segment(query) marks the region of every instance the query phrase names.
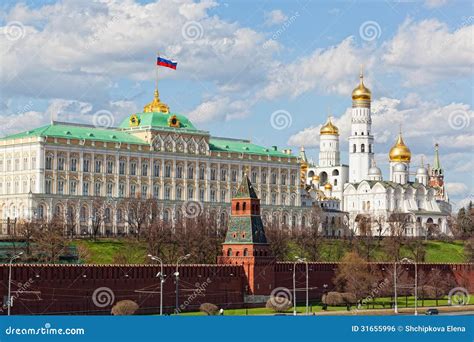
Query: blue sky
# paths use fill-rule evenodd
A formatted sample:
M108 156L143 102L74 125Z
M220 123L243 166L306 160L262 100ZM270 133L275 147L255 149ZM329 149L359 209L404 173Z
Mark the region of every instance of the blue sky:
M46 124L52 115L59 120L91 123L106 112L108 116L102 121L113 126L151 100L154 84L154 65L156 52L178 60L178 70L159 69L159 87L162 100L175 112L189 116L196 126L218 136L248 138L259 144L293 148L295 152L304 144L310 158L317 159L319 128L330 111L340 129L343 158L347 163L347 138L350 121L351 90L357 83L360 64L364 65L367 86L372 90L376 160L387 176L387 155L401 123L406 142L413 152L412 168L418 167L422 156L431 163L434 142L440 142L441 160L445 168L449 194L456 206L472 199L474 191L473 124L473 10L471 2L438 0L412 2L396 1L215 1L170 0L157 2L129 1L50 1L2 2L0 16L1 67L0 72L1 95L0 114L6 124L0 129L2 135ZM276 117L284 121L271 121Z

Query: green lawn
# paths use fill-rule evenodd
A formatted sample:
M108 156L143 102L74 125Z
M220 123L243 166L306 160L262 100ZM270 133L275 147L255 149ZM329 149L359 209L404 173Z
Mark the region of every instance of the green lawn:
M84 263L105 264L110 263L129 263L134 264L143 263L146 259L147 254L145 241L138 242L132 239L121 238L123 239L98 239L97 241L87 240L76 240L72 242L73 245L80 246L87 251L86 256L82 261ZM468 262L464 253L464 246L463 241L446 242L438 241L425 241L426 253L425 262L444 263L457 263ZM319 253L321 258L315 261L325 262L335 262L340 260L346 252L350 250L349 240L326 240L321 244ZM385 254L381 246L375 246L372 255L372 261L391 261L391 257ZM295 255L303 256L301 249L296 244L292 243L289 251L287 260L294 260ZM406 248L402 248L401 253L404 257L412 257Z
M263 307L262 308L236 309L227 309L224 314L230 316L238 315L242 316L249 315L275 315L274 311ZM377 298L375 301L361 307L360 310L371 309L391 309L391 298L388 297L384 298ZM438 306L448 306L448 298L446 297L437 301L435 300L418 300L417 304L419 308L423 307L424 308ZM415 301L413 295L407 298L403 297L398 297L397 304L398 302L398 308L401 309L406 307L410 308L414 308ZM320 303L310 304L310 312L315 313L323 311ZM344 306L337 306L335 307L331 306L325 311L345 311L348 309ZM187 316L206 315L198 311L191 312L184 312L179 315ZM305 305L297 305L297 314L305 314ZM474 293L470 298L469 304L474 306ZM291 308L284 313L288 314L293 314L293 308ZM355 310L354 305L350 309Z

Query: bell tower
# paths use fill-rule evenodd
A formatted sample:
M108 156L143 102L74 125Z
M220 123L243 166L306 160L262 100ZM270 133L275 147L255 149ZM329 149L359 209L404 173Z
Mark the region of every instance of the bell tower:
M236 193L233 197L231 203L231 214L228 225L225 242L222 245L222 256L218 257L218 264L227 264L242 265L246 274L247 280L247 295L269 295L275 286L274 279L274 267L275 259L272 255L266 237L260 211L260 201L247 175L244 173L242 181Z

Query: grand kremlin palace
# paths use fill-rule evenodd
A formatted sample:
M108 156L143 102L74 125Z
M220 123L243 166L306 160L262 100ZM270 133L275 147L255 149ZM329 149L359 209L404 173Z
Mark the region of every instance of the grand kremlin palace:
M138 196L157 199L162 219L172 220L183 213L189 203L200 206L194 210L213 211L217 219L225 221L228 216L231 197L246 170L255 186L262 201L263 218L278 217L288 226L307 225L309 218L305 214L309 209L301 206L300 165L297 157L286 151L279 151L275 146L267 148L256 145L247 140L212 137L209 132L197 129L185 116L172 113L167 105L160 101L157 89L153 101L145 106L143 112L134 114L126 118L115 128L96 127L89 125L59 122L52 122L48 125L0 139L0 209L3 220L2 235L10 235L15 222L22 219L49 219L56 215L62 215L69 221L74 221L74 234L88 234L93 220L94 207L98 202L106 205L101 235L128 234L124 199Z

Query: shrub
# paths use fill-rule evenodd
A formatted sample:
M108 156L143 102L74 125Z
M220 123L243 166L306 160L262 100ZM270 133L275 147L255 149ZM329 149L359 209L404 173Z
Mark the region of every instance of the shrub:
M323 300L323 303L331 306L335 306L345 304L344 298L343 297L341 293L337 292L328 292L327 294L323 295L322 302Z
M291 301L287 298L278 296L272 296L267 300L266 304L266 308L270 309L276 312L284 312L290 309L293 305Z
M138 304L131 300L123 300L118 302L113 306L111 311L112 315L132 315L137 311L139 307Z
M200 311L207 314L208 315L217 315L218 311L219 313L219 308L215 305L211 303L204 303L200 305Z
M354 293L348 292L342 292L341 295L343 299L344 303L349 304L355 304L357 301L356 295Z

